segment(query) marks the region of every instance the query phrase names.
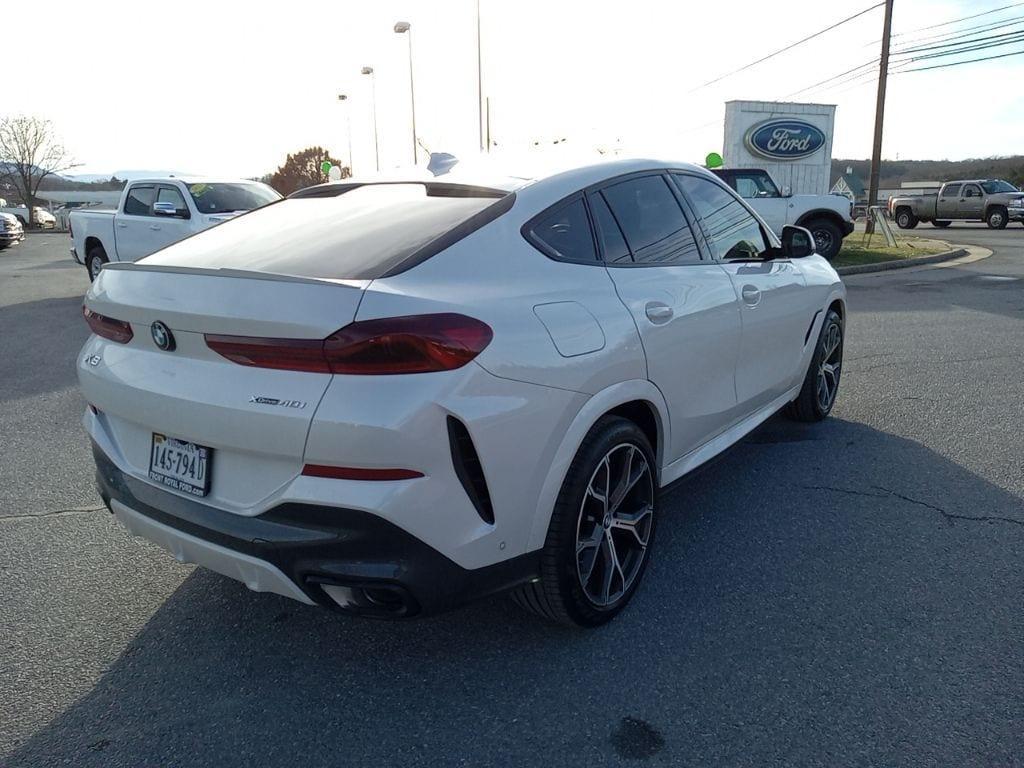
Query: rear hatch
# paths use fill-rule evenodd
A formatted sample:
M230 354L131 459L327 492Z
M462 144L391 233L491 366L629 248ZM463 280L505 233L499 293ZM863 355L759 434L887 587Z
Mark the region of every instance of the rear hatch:
M319 281L197 270L151 269L127 264L126 268L105 268L86 301L89 311L130 324L133 337L125 344L94 336L83 351L79 368L82 391L87 401L98 410L96 436L118 464L138 477L149 478L156 434L210 448L207 500L218 507L245 513L272 495L300 472L306 436L317 405L331 379L331 374L239 365L209 347L206 334L257 337L322 340L353 320L365 281ZM152 324L163 323L173 339L173 349L158 348Z
M79 361L80 382L87 401L98 411L92 434L119 465L139 477L166 484L152 474L163 436L208 449L209 488L185 487L182 492L200 496L205 489L210 503L240 513L257 513L263 504L301 472L306 438L314 413L333 375L301 355L323 356L323 341L354 320L363 293L374 278L409 268L508 208L513 198L500 190L420 182L363 186L335 185L311 188L187 238L138 262L105 266L86 298L86 310L131 326L131 338L125 343L94 335L86 345ZM165 329L174 337L173 348L159 348ZM186 445L186 458L207 455ZM210 335L244 338L211 341Z

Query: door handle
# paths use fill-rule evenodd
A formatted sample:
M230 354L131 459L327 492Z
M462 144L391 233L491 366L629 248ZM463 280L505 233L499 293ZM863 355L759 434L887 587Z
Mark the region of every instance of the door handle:
M747 284L741 290L741 295L745 304L751 307L757 306L761 297L761 291L754 286Z
M120 228L126 228L127 226L127 224L123 222L118 222L117 225Z
M151 225L150 225L149 229L153 231L158 231L162 228L159 225L153 224Z
M651 322L655 324L663 324L667 322L672 318L674 313L671 307L662 302L647 302L645 309L646 315Z

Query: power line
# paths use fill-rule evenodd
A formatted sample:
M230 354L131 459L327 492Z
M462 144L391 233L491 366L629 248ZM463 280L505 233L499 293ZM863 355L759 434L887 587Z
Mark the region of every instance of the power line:
M878 64L878 59L877 57L865 63L851 69L845 71L821 81L786 95L781 99L787 99L813 89L815 89L819 86L863 69L874 66ZM864 74L862 71L860 74Z
M961 61L903 70L901 73L917 72L950 67L1002 58L1024 54L1024 50L992 56Z
M976 18L988 15L1019 6L1024 5L1024 0L983 12L940 23L911 30L893 35L895 37L911 34L915 32L924 31L954 24Z
M1024 22L1024 16L1018 16L1011 19L1004 19L979 25L967 27L931 35L917 37L901 41L901 45L915 45L923 43L947 41L976 34L981 34L1014 25Z
M704 83L686 92L689 94L739 73L788 51L810 40L820 36L881 6L885 5L884 1L875 4L857 13L782 48L756 60Z
M1011 37L1016 37L1024 34L1024 30L1016 30L1016 31L987 36L975 37L971 39L926 46L906 48L896 51L894 51L894 55L899 54L909 54L927 51L932 51L945 48L953 48L968 45L973 45L979 43Z
M999 47L1024 41L1024 30L1011 39L1005 40L998 42L990 42L962 47L955 50L938 52L914 56L903 61L918 61L945 57L982 50L986 50L990 48Z

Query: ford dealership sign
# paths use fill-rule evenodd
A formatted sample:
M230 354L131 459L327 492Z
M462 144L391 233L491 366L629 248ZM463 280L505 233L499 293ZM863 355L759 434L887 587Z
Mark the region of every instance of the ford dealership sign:
M826 139L825 134L817 127L802 120L789 118L769 120L752 126L746 133L745 143L752 152L767 158L784 161L801 159L812 155L824 146Z

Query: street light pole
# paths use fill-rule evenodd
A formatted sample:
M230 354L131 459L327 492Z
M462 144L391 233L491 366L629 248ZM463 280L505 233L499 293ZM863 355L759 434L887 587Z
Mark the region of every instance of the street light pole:
M412 137L414 164L418 164L418 146L416 128L415 105L413 65L412 40L411 25L409 22L397 22L394 27L394 32L398 34L408 33L409 68L411 109Z
M362 75L369 75L371 78L371 93L374 133L375 161L376 169L379 173L379 149L376 105L375 88L375 73L373 67L363 67L361 71Z
M352 138L351 125L351 118L350 109L346 103L345 107L346 121L346 128L348 148L348 164L350 177L353 174ZM339 102L347 102L348 98L347 94L340 93L337 97Z
M869 233L874 231L874 223L870 214L871 206L877 205L877 200L879 184L884 115L889 58L892 15L894 0L886 0L885 6L878 86L876 100L876 108L871 167L869 180L867 229Z
M484 121L483 108L484 110L482 87L482 53L481 30L480 0L477 0L476 5L477 36L478 70L478 121L480 150L483 151L484 147Z

